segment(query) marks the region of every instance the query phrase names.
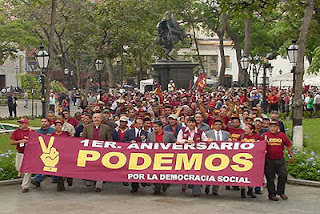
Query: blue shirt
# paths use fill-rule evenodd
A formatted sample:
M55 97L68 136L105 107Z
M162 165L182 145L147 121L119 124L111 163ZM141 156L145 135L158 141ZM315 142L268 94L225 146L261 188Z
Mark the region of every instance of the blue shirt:
M55 131L55 129L51 127L46 128L48 129L39 128L41 129L36 130L37 133L46 134L53 134Z

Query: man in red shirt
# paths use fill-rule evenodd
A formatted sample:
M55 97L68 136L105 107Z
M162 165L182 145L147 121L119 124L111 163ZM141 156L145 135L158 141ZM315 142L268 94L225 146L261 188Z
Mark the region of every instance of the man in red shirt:
M226 131L228 131L230 134L230 139L233 141L240 141L242 134L246 133L245 132L244 130L240 128L240 123L241 125L240 118L236 116L233 116L231 119L231 127L229 126L227 126Z
M285 164L284 155L284 147L286 146L289 154L291 164L294 160L293 157L293 153L290 140L288 138L285 134L279 131L278 121L272 121L269 127L269 131L265 133L261 136L261 140L266 140L267 146L266 158L265 167L265 174L267 181L268 196L270 200L277 201L280 199L275 195L279 195L283 199L287 201L288 197L285 193L285 185L287 178L287 172ZM277 173L278 178L277 187L277 191L275 188L274 180L276 176Z
M241 125L240 118L236 116L232 116L234 117L231 117L231 127L229 126L226 127L226 131L230 133L230 137L231 141L240 141L241 137L245 132L244 130L240 128L240 123ZM236 190L240 190L239 186L233 186L233 189ZM230 186L228 186L224 187L228 190L230 190Z
M153 142L162 143L174 143L176 142L176 138L173 133L168 131L164 131L163 124L161 121L155 121L153 125L154 132L148 133L147 140L147 142L150 142L155 143ZM154 190L154 194L160 194L162 187L162 189L164 193L167 189L169 185L167 184L163 184L155 183L154 186L155 186Z
M20 174L20 170L24 155L24 150L25 146L28 142L28 137L30 130L28 127L29 123L28 119L24 118L23 118L18 121L19 125L19 129L15 130L12 134L10 138L11 140L11 145L16 145L16 151L17 149L16 158L16 162L15 167L16 165L16 169ZM33 175L29 173L25 173L24 176L22 184L22 193L25 193L29 191L29 187L31 182L31 175Z
M273 111L278 111L279 96L276 93L276 91L274 91L267 97L268 103L269 101L270 112Z
M63 113L65 117L65 121L69 123L74 127L76 127L77 126L79 122L74 118L70 117L70 115L69 111L63 111Z

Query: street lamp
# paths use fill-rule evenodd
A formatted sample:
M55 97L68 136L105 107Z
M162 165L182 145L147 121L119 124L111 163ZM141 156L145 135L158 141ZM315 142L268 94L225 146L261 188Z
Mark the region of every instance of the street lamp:
M275 67L271 66L269 68L269 74L270 78L272 76L273 68Z
M123 45L122 47L121 58L121 62L120 77L120 84L121 86L123 85L123 81L124 65L124 56L128 55L129 45Z
M240 61L241 67L244 72L245 72L245 77L244 75L245 79L245 85L247 88L247 70L250 64L250 59L245 55L244 54Z
M17 89L15 90L18 90L18 75L19 71L18 66L15 66L16 79Z
M45 71L47 68L49 63L49 59L50 57L47 51L44 50L44 47L41 43L39 52L35 56L38 63L39 67L41 70L40 78L42 86L42 96L41 100L42 104L42 117L45 117L46 115L46 107L45 90Z
M292 136L293 142L296 146L300 147L304 144L300 144L303 139L301 140L301 136L303 136L302 124L302 120L296 118L295 109L296 108L295 103L297 102L295 99L295 95L294 97L292 107L292 121L293 119L292 126ZM296 40L292 40L292 41L291 45L287 48L287 52L289 61L293 66L292 67L291 73L293 73L293 93L295 93L296 70L296 66L298 55L298 45L296 44Z
M291 45L287 48L287 52L289 60L289 62L293 64L295 66L297 61L298 53L298 45L296 44L296 40L292 40L292 41Z
M103 68L103 61L99 59L97 59L95 63L96 69L98 71L99 77L99 92L100 98L99 97L100 101L102 96L101 81L101 75Z

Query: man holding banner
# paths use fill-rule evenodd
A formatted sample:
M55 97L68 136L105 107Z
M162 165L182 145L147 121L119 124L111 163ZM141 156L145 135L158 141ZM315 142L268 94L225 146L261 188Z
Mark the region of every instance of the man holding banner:
M155 143L153 142L162 143L175 143L176 141L176 139L172 132L164 131L163 127L163 123L160 121L155 121L154 124L153 129L154 127L154 131L150 133L148 133L147 141L150 142ZM161 187L164 192L167 190L168 184L159 184L155 183L154 186L155 186L154 190L154 194L159 194L161 191Z
M18 120L19 125L19 129L16 129L12 134L10 138L11 140L11 145L16 145L16 151L17 149L16 156L16 162L15 167L16 165L16 169L20 174L20 171L22 163L24 156L25 145L28 143L28 138L30 130L28 126L29 126L29 120L26 118L20 118L22 119ZM26 193L29 192L29 188L31 181L31 173L24 173L24 175L22 185L22 193Z
M204 141L208 141L208 138L204 131L196 127L196 121L194 117L189 117L187 120L187 128L182 128L179 132L177 138L177 143L194 143ZM200 196L201 192L201 185L192 185L192 196L196 197ZM182 189L183 193L186 189L186 185L183 185Z
M268 196L270 200L274 201L278 201L280 199L275 195L279 195L283 199L287 201L288 197L285 193L285 184L287 180L287 172L285 164L284 155L284 147L286 146L289 154L291 163L294 161L293 156L293 151L291 145L292 145L286 134L279 131L279 125L277 121L271 121L269 131L263 134L261 138L267 141L267 149L265 167L265 174L267 181ZM278 177L277 188L277 191L275 187L274 180L277 174Z
M101 113L94 113L92 119L93 122L85 127L83 131L83 138L86 138L100 140L107 140L111 141L112 139L111 132L109 126L102 124L102 117ZM96 181L96 187L95 185L96 191L97 192L101 192L102 190L103 185L103 181Z

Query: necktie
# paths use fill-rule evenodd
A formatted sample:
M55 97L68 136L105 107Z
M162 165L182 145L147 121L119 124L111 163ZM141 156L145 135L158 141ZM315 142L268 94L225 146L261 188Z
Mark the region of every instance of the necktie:
M217 132L217 141L221 141L220 135L218 130Z

